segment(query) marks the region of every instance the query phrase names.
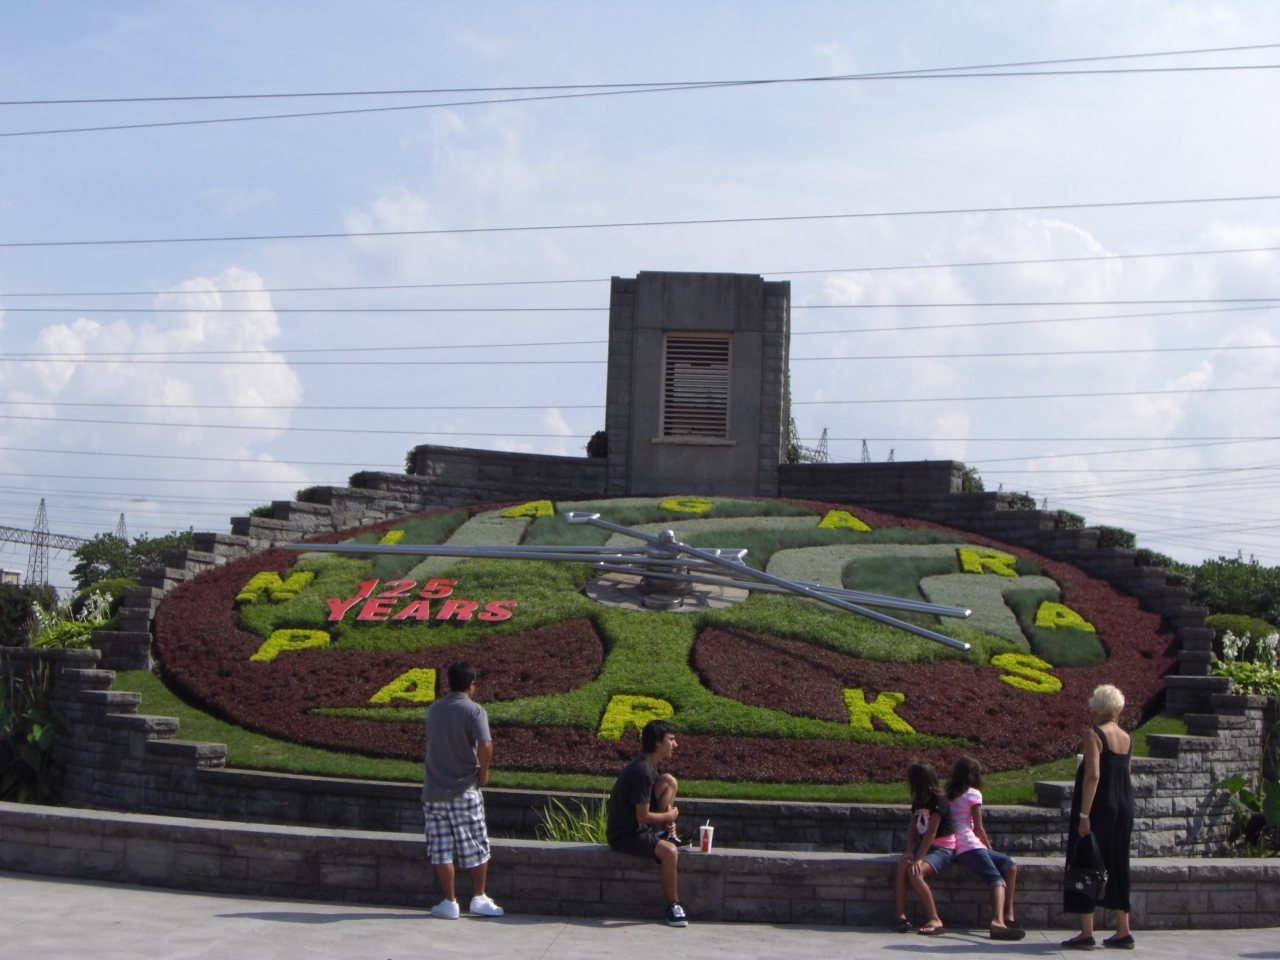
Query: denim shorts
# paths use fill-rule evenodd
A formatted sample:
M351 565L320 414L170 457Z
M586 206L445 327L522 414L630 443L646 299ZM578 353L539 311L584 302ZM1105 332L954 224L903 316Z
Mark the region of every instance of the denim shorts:
M933 868L935 875L939 875L952 860L954 856L954 848L950 848L932 845L921 860ZM911 853L914 857L919 842L912 849Z
M977 848L955 855L954 860L971 868L989 887L1006 886L1002 875L1016 862L1010 857L996 851L983 848Z

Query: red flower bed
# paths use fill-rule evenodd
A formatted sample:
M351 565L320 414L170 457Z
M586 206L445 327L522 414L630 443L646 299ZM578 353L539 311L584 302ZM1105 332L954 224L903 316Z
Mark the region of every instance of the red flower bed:
M374 755L421 758L421 726L315 716L307 712L318 707L368 707L370 696L411 668L436 668L439 695L447 688L447 665L465 659L477 666L477 701L484 702L567 692L599 675L604 648L588 620L577 620L533 631L405 653L352 650L306 651L282 654L271 664L249 661L263 639L237 628L234 599L246 579L261 571L284 572L296 557L284 551L273 550L212 570L175 589L164 601L156 617L157 652L167 677L217 714L250 729L308 745L351 750Z
M716 693L746 703L836 722L848 722L843 689L861 688L868 703L885 690L907 695L894 712L920 733L966 738L975 745L965 749L994 771L1056 760L1073 752L1083 729L1092 722L1086 699L1099 683L1112 682L1126 692L1127 702L1122 722L1131 727L1139 721L1144 705L1163 688L1161 660L1138 657L1089 668L1054 668L1051 673L1063 682L1062 691L1050 694L1015 689L1000 680L1000 668L947 661L930 664L905 665L868 661L793 641L715 629L704 632L697 640L693 662L708 687Z
M1174 637L1160 631L1161 617L1076 568L988 538L966 533L966 540L1030 559L1060 584L1063 602L1093 623L1110 656L1106 665L1090 668L1054 668L1064 690L1052 695L1017 690L998 680L1001 670L952 662L900 665L861 660L793 641L718 630L705 631L695 646L693 664L711 690L742 702L843 723L848 719L841 690L859 686L871 701L882 690L907 694L896 712L919 732L966 738L988 770L1011 769L1070 755L1089 721L1086 698L1096 683L1111 682L1123 689L1129 701L1122 721L1131 728L1162 688L1162 677L1174 663ZM156 647L167 678L215 713L248 728L296 742L378 756L422 758L422 725L315 716L308 712L317 707L367 706L372 694L410 668L436 668L440 684L448 663L467 658L480 670L477 699L483 702L565 692L597 676L604 658L601 643L588 621L579 620L540 630L407 653L331 650L284 653L271 664L248 661L263 640L238 628L234 598L245 582L259 571L286 572L296 555L275 549L209 571L173 590L156 615ZM668 767L678 775L715 779L829 783L856 780L898 781L910 757L948 766L957 749L682 734L679 751ZM592 730L495 728L496 766L509 769L612 774L639 749L632 731L620 741L601 740ZM872 525L949 531L945 526L842 506ZM337 542L352 535L349 531L314 536L311 542ZM359 529L380 532L405 522L403 517ZM833 505L801 502L819 512ZM467 507L471 515L496 505Z

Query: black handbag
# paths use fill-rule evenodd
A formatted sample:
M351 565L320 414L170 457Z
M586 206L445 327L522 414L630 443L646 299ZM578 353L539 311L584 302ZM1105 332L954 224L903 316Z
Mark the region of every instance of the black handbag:
M1105 893L1108 877L1096 838L1092 832L1085 838L1081 838L1081 842L1077 844L1073 861L1068 863L1064 872L1064 885L1065 889L1096 902L1102 899ZM1086 866L1079 863L1082 849L1087 850L1090 864Z

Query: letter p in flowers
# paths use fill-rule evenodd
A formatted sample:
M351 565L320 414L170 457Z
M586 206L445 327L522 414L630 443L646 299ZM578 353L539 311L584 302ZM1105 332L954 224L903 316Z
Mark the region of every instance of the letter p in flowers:
M284 629L275 631L269 637L249 659L256 662L273 662L280 653L300 650L329 648L330 635L324 631L297 629Z
M616 695L611 698L605 711L598 732L598 738L620 740L628 726L634 726L638 734L651 719L668 719L674 715L674 707L664 700L642 696L624 695Z
M844 698L849 711L851 728L867 731L873 730L872 717L881 720L890 731L900 733L915 733L914 728L894 712L897 706L906 700L905 694L897 692L880 692L869 705L861 688L843 690Z

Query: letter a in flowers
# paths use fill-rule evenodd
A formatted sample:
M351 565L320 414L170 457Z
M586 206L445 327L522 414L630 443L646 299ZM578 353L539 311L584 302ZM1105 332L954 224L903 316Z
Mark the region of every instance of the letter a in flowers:
M605 711L599 728L598 737L603 739L620 740L628 726L633 726L639 732L650 721L656 719L670 719L674 714L674 707L664 700L642 696L624 695L616 695L611 698Z
M1036 627L1053 629L1058 628L1071 628L1090 633L1096 633L1095 627L1076 612L1065 605L1058 603L1045 601L1041 603L1037 611L1035 622Z
M872 528L862 520L847 511L835 510L829 510L818 525L818 529L848 529L860 532L871 532Z
M411 669L377 691L368 702L372 704L389 704L395 700L405 700L415 703L430 703L435 699L436 681L437 674L435 669Z
M895 708L906 700L905 694L898 692L880 692L872 703L868 704L861 688L843 690L845 701L849 711L851 728L868 731L873 730L872 717L880 719L890 731L900 733L916 733L915 729L895 713Z

